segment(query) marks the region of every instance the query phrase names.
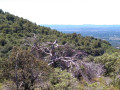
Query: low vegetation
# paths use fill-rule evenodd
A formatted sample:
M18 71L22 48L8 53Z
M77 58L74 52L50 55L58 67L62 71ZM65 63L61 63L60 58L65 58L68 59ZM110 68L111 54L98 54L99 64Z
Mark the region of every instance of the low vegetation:
M0 89L3 90L59 90L119 90L120 88L120 51L114 48L106 41L92 37L84 37L79 34L74 33L72 34L66 34L56 31L58 30L53 30L48 27L41 26L31 22L27 20L13 15L7 12L0 10Z

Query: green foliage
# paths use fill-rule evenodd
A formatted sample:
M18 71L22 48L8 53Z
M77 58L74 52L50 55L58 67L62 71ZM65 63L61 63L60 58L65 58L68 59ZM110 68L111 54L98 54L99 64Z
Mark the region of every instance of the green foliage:
M101 56L99 56L95 58L95 62L100 63L105 65L106 72L106 76L107 75L113 76L115 73L119 73L120 75L120 69L119 65L120 61L120 53L119 52L115 52L117 53L107 54L107 53Z
M94 78L92 83L89 83L84 80L80 81L80 86L82 86L82 89L79 90L119 90L119 88L110 84L107 84L107 82L109 82L109 80L107 81L105 78L107 77L101 77L99 78Z
M4 14L4 13L2 9L0 9L0 14Z
M79 88L79 83L76 78L72 77L72 75L65 70L63 71L60 69L56 68L54 72L53 74L52 72L50 79L51 85L51 89L54 90L79 90L80 86Z
M0 38L0 44L1 46L5 46L6 43L7 45L7 40L6 42L5 38Z
M64 34L53 29L53 30L47 27L36 25L36 24L29 21L25 19L21 18L18 17L11 14L7 12L3 12L0 8L0 46L2 49L3 47L2 52L0 49L0 53L5 57L7 56L2 54L9 54L7 53L12 49L8 49L9 51L8 51L5 49L4 48L7 48L4 46L19 46L24 43L25 38L34 36L31 34L35 33L40 38L40 42L52 41L53 42L56 38L59 44L64 44L68 43L74 46L73 47L73 48L83 50L89 54L95 56L101 55L109 48L107 48L108 46L111 47L109 43L105 41L100 40L92 37L83 37L79 34L74 33L72 34ZM7 51L4 51L5 50Z
M25 50L19 49L15 47L12 52L8 60L4 61L3 65L2 63L3 68L2 75L4 77L8 80L12 80L15 84L16 82L16 86L19 87L22 82L22 84L21 88L23 88L25 90L29 90L35 87L33 86L37 83L42 83L40 82L45 81L47 80L50 73L52 69L43 61L36 58L31 54L29 50Z
M86 90L89 88L88 87L93 90L96 90L98 86L99 87L103 89L100 90L108 89L105 84L96 82L91 84L84 83L80 84L71 74L66 71L63 71L59 69L55 69L54 73L51 74L49 80L49 75L51 71L51 69L46 63L41 60L39 60L32 55L28 49L30 48L24 46L24 41L25 43L26 38L30 38L32 40L28 43L33 43L32 41L33 33L36 34L36 35L41 43L44 42L53 42L57 39L58 44L65 44L67 43L72 46L73 49L76 49L85 51L89 56L89 61L93 61L97 63L100 63L105 65L106 72L105 75L108 76L113 76L117 77L120 73L120 53L114 48L106 41L94 38L95 37L84 37L79 34L74 33L72 34L65 34L53 29L53 30L47 27L41 26L31 22L30 21L16 16L4 11L0 9L0 80L1 78L0 83L1 82L5 79L14 81L16 84L16 75L15 77L16 71L15 69L16 65L16 60L18 60L17 75L18 73L18 83L19 85L22 81L23 82L22 89L25 88L29 87L29 89L34 88L34 85L38 84L38 81L42 82L42 84L48 80L48 83L49 81L51 85L50 88L52 90ZM42 73L41 76L36 78L33 83L32 81L34 73L37 75L36 73ZM64 52L68 54L65 56L70 56L73 54L72 53L71 49L67 48L66 52ZM119 84L119 80L114 79L113 85L117 87L118 89ZM25 48L23 49L12 48L16 46ZM99 56L94 58L93 56ZM40 87L43 89L45 88ZM106 54L103 53L107 52L106 53ZM1 84L0 87L2 86Z

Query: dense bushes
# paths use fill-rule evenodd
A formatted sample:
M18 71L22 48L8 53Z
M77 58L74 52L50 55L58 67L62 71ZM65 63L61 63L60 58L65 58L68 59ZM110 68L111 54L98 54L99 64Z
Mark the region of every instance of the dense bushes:
M98 63L104 64L105 66L106 71L106 75L108 75L113 76L116 72L116 74L120 74L120 69L119 65L120 61L120 53L119 52L115 52L117 53L107 54L107 53L101 56L97 57L96 57L94 61Z
M0 69L0 75L2 75L5 77L0 78L2 83L8 81L2 80L4 79L8 79L11 83L11 79L15 84L16 79L15 74L16 57L18 58L19 64L18 65L19 83L23 83L22 87L20 88L24 89L29 87L30 89L34 87L35 88L39 86L40 89L47 90L47 89L52 90L58 90L56 89L63 90L78 90L91 89L91 90L95 89L100 88L100 90L107 89L115 88L117 90L116 88L120 88L119 86L120 82L119 76L120 74L120 52L114 48L106 41L94 38L95 37L84 37L79 34L74 33L72 34L66 34L50 29L50 28L38 25L27 20L22 18L20 18L9 13L5 12L0 9L0 66L4 65L4 69L2 66ZM28 38L31 40L28 40L29 44L33 44L33 41L34 33L38 39L41 45L43 41L44 42L54 42L57 38L57 43L61 45L65 45L67 43L71 46L70 50L67 46L67 49L61 50L63 49L58 49L60 52L60 50L65 51L66 54L62 55L68 57L72 56L71 48L72 49L76 49L87 53L87 55L89 55L87 59L85 58L82 60L86 60L89 64L89 61L102 64L106 70L105 75L111 77L112 81L111 82L112 85L106 85L104 80L92 82L89 84L81 78L80 81L73 77L72 76L70 72L69 74L66 70L62 71L62 70L58 68L53 69L52 68L53 72L49 74L51 67L47 66L47 63L46 63L41 60L39 60L30 53L29 48L30 47L25 46L25 43ZM35 81L34 85L33 82L31 85L31 80L34 76L33 72L34 73L41 73L40 71L41 71L45 72L43 76L42 73L40 77L39 80L37 77L37 80L42 82L37 83L39 82ZM16 50L12 48L16 46L18 47L22 47L23 49ZM57 54L60 58L61 54L61 53ZM17 56L17 52L19 52L19 55ZM1 86L0 84L0 88L1 90ZM13 51L12 53L10 52ZM46 76L48 77L43 77Z
M68 73L66 70L62 71L61 69L55 68L55 71L51 74L50 79L51 86L51 90L76 90L80 89L79 83L76 78L74 78L73 79L72 74Z
M2 64L2 78L5 78L6 80L13 81L16 85L18 90L18 88L19 88L23 90L33 90L35 87L36 83L41 83L45 82L48 78L49 75L52 70L52 68L47 65L47 63L42 60L40 60L33 56L29 50L24 50L14 47L14 49L13 49L11 54L8 60L5 60Z
M79 34L74 33L72 34L64 34L55 30L51 30L50 28L42 26L36 25L36 24L29 21L25 19L21 18L18 17L11 14L7 12L2 12L4 11L0 10L0 46L3 48L5 48L5 44L7 47L10 43L13 46L18 45L16 46L20 46L24 40L24 38L29 37L31 37L33 32L34 33L37 34L41 42L49 41L53 41L52 42L56 39L57 39L58 43L64 44L67 43L71 44L76 49L78 49L86 51L87 53L92 55L95 56L101 55L106 51L107 47L107 46L111 47L109 43L92 37L83 37ZM5 51L0 51L0 53L4 52ZM6 54L8 53L5 50Z

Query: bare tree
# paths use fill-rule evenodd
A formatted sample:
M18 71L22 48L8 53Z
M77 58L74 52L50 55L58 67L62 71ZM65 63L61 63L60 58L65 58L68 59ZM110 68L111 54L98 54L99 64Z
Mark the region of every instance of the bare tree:
M88 54L83 51L79 50L72 49L72 47L70 47L67 43L64 45L60 45L56 42L58 41L56 39L53 43L49 42L38 44L36 42L36 44L32 46L31 52L38 58L39 58L41 54L45 56L42 56L44 61L47 61L48 63L48 65L50 65L54 67L60 67L62 69L67 69L68 72L72 73L73 76L78 78L79 80L81 76L82 77L87 81L89 82L93 79L91 78L99 77L105 72L104 67L103 65L94 63L95 62L86 62L85 63L84 58L88 56Z

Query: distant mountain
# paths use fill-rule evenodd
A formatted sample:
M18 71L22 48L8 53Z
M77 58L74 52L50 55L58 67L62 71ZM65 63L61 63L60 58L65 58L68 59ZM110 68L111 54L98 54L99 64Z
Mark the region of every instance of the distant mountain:
M42 25L45 26L49 27L53 29L57 29L57 30L62 32L65 33L76 33L80 34L79 33L84 36L91 36L105 40L109 41L113 46L119 48L120 46L120 25L92 25L86 24L88 25Z
M52 27L50 28L55 29L72 29L72 28L76 29L89 28L94 29L98 28L107 29L105 28L109 29L107 28L112 29L119 29L120 31L120 25L93 25L89 24L79 25L54 25L50 24L52 25L44 24L42 26Z

